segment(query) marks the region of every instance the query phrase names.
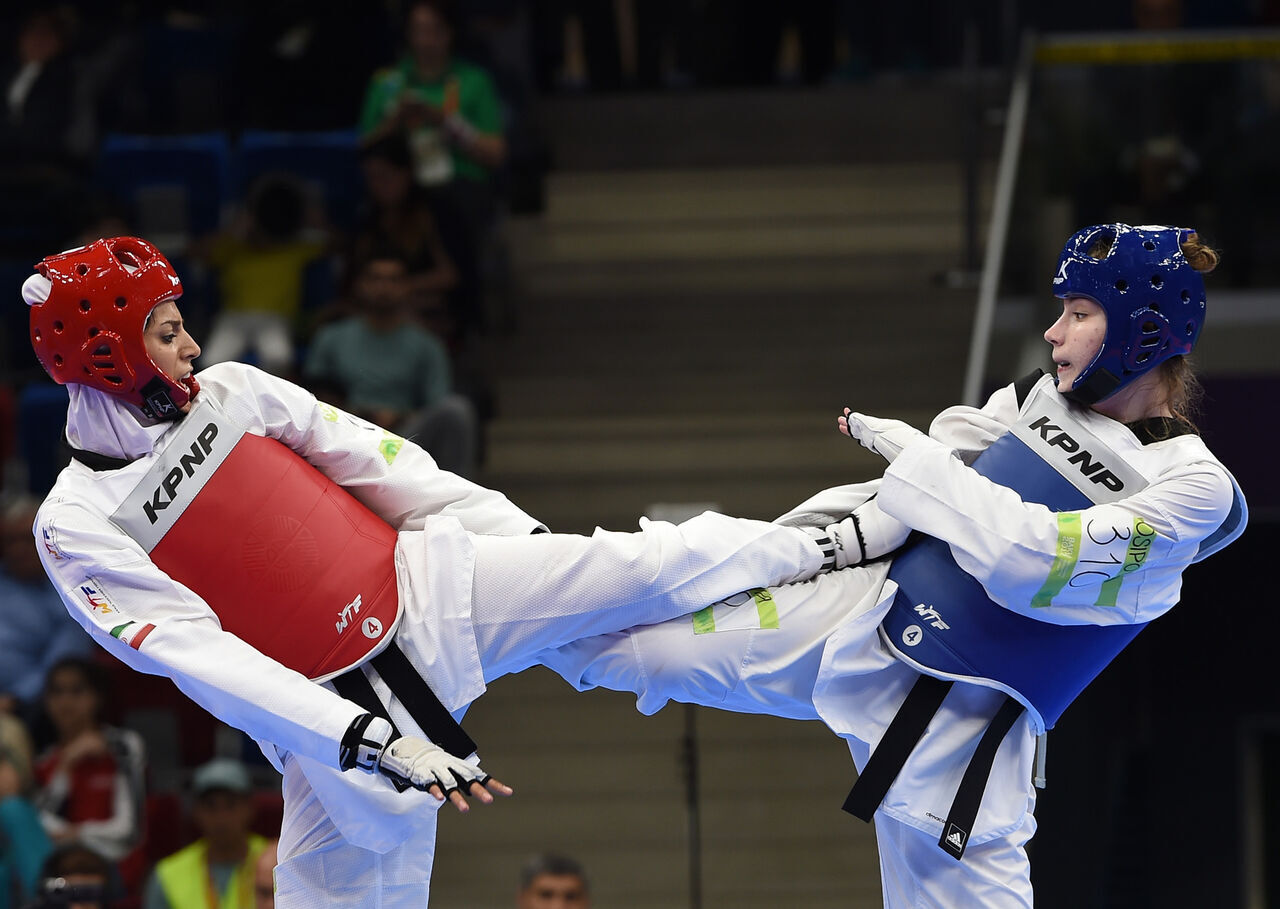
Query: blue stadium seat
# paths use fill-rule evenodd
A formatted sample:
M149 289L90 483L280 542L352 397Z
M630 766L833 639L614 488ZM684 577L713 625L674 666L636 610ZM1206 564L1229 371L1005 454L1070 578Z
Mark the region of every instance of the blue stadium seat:
M20 290L24 282L33 273L37 257L24 259L0 259L0 284L7 302L0 317L0 354L5 358L0 365L0 374L12 379L40 375L40 368L32 350L29 335L29 319L28 308L20 302ZM58 249L48 249L48 254L57 253Z
M28 470L28 491L40 498L47 494L67 459L62 444L69 398L66 388L48 381L31 383L22 388L18 397L18 431L19 453Z
M225 133L212 132L188 135L156 136L112 134L106 137L97 160L97 183L132 205L136 213L138 232L163 248L181 245L193 238L217 230L228 191L231 163L230 146Z
M307 132L286 132L247 130L241 135L236 160L236 187L241 198L254 180L267 173L288 173L317 189L331 221L340 228L349 229L354 226L362 193L362 182L359 164L359 134L354 130Z

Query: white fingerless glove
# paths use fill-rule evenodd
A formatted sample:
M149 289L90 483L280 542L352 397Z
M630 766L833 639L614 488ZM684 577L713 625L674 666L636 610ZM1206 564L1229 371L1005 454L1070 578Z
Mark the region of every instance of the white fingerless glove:
M427 740L413 736L406 736L393 741L382 754L377 768L380 772L394 781L399 780L424 791L437 784L444 795L455 789L462 789L464 793L469 793L471 783L488 779L478 765L452 755Z
M842 520L827 526L824 531L834 544L835 568L840 569L882 557L902 546L912 530L908 526L884 513L873 498L857 508Z
M862 445L891 462L900 454L905 447L920 438L926 437L924 433L899 420L878 418L850 411L846 418L850 435Z
M364 714L354 720L344 736L340 750L340 765L343 770L356 769L370 773L379 772L395 783L424 790L438 785L442 794L461 787L465 792L473 781L485 782L488 778L478 765L452 755L433 743L416 736L395 737L395 731L385 719L369 714Z

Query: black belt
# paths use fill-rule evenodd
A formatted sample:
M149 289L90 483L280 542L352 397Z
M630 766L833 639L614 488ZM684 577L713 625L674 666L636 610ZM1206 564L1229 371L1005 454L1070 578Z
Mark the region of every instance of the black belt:
M958 860L962 858L977 815L999 745L1023 710L1023 705L1011 697L1006 696L995 716L989 724L967 766L947 817L938 845Z
M452 716L394 641L370 661L391 691L430 740L456 757L466 758L477 750L477 745ZM361 668L357 667L331 680L338 694L357 704L368 712L386 719L392 726L396 736L401 734Z
M914 685L885 732L851 790L843 806L844 810L869 823L954 682L922 674ZM999 745L1024 708L1017 700L1007 696L989 724L967 766L944 824L939 846L958 860L963 857Z

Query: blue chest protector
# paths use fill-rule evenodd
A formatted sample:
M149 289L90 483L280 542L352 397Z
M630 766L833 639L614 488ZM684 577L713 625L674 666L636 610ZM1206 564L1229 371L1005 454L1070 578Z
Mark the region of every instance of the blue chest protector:
M879 631L896 655L922 673L866 763L843 809L869 822L955 680L997 687L1008 695L982 736L970 760L945 821L938 846L958 860L963 857L999 743L1025 708L1038 732L1053 725L1064 709L1146 625L1053 625L1012 612L990 599L981 584L957 565L948 544L935 538L921 536L896 556L888 576L899 587ZM979 455L971 466L983 476L1018 493L1023 501L1041 504L1056 512L1076 511L1132 495L1147 485L1145 478L1089 431L1044 383L1026 389L1030 394L1017 423Z
M888 575L899 587L879 631L887 646L922 673L867 761L843 808L869 822L956 679L996 688L1008 694L976 746L943 825L939 846L955 858L962 859L999 744L1025 708L1037 733L1051 727L1076 696L1146 625L1054 625L1016 613L991 600L980 583L957 565L948 545L939 539L920 536L895 558ZM1015 491L1023 501L1040 504L1056 512L1072 512L1130 497L1148 484L1145 478L1085 426L1047 383L1033 375L1016 384L1020 398L1030 393L1015 424L975 459L973 468L988 479ZM1231 511L1221 527L1199 545L1201 558L1238 536L1248 515L1237 487ZM1114 592L1124 583L1123 566L1115 566L1116 575L1101 586Z
M881 628L888 644L900 657L925 673L945 678L978 682L1004 691L1026 706L1038 731L1051 728L1068 705L1117 654L1145 627L1145 623L1114 625L1054 625L1010 611L991 600L979 582L957 565L946 542L925 536L895 558L889 576L900 588ZM1057 512L1078 510L1133 494L1145 483L1131 474L1118 491L1103 483L1086 483L1097 491L1090 498L1014 431L997 439L971 465L978 473L1017 492L1024 501L1041 504ZM1089 452L1097 462L1118 466L1118 459L1094 440ZM1065 409L1052 420L1056 431L1078 440L1081 431L1062 419ZM1035 408L1020 424L1027 427L1042 415ZM945 619L940 621L932 607L940 609Z

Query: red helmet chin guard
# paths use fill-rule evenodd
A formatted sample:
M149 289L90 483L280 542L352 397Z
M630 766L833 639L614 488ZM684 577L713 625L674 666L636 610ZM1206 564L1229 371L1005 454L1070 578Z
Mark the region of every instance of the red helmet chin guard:
M166 375L151 359L144 341L144 326L155 305L179 297L184 290L170 262L151 244L134 236L98 240L90 245L44 258L35 269L51 282L48 300L30 305L30 331L33 348L44 369L59 384L77 383L92 387L141 407L153 419L175 419L198 389L193 378L181 383Z

